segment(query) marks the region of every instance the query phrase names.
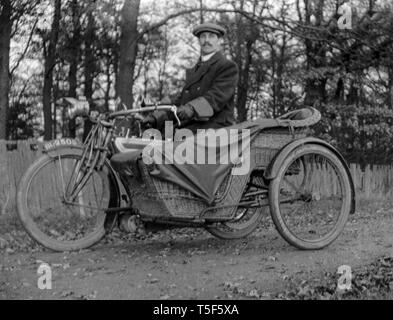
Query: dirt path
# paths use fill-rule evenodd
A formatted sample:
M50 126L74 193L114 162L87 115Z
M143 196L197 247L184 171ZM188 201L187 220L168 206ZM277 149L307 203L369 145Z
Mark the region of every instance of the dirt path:
M370 208L364 209L350 219L343 234L329 247L320 251L300 251L290 246L280 237L271 224L245 239L237 241L224 241L216 239L203 230L193 230L187 229L157 233L145 240L107 240L89 250L75 253L53 253L42 251L31 253L3 253L0 262L0 299L210 299L269 298L273 295L284 290L290 281L301 279L309 279L327 271L335 273L340 265L355 267L369 262L381 255L393 253L393 210L380 208L378 204ZM37 268L42 261L50 264L53 270L51 290L38 290L37 285Z

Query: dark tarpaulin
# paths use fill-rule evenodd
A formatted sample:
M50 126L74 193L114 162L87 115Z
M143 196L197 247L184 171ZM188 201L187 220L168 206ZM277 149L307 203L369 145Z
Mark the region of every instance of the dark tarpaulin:
M178 185L189 191L196 196L206 201L209 205L213 203L216 194L221 184L232 168L236 165L236 169L232 173L237 172L237 174L249 174L250 166L250 145L253 138L263 129L281 126L280 122L274 119L260 119L260 120L241 123L241 124L216 130L212 130L202 136L198 135L187 138L183 141L177 141L173 142L169 141L153 143L148 153L144 153L143 160L151 164L154 169L150 171L150 175ZM227 135L228 139L221 139L217 138L217 144L215 145L204 143L210 140L210 142L215 140L219 132ZM181 154L175 151L183 151ZM190 150L194 150L194 152L187 152ZM202 164L200 160L205 160Z

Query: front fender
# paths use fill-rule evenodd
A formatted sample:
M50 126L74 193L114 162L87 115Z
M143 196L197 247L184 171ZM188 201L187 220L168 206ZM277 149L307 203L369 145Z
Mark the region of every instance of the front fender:
M61 138L63 139L58 139L46 142L43 144L43 148L42 152L47 154L50 156L63 149L83 149L83 145L78 141L74 139L70 138Z
M337 149L327 142L317 138L313 137L307 137L292 141L280 150L276 156L271 162L266 170L264 174L264 179L271 180L277 177L279 169L282 165L287 156L295 149L300 146L307 144L314 144L321 145L327 148L331 151L336 155L343 165L347 173L350 183L352 194L351 214L355 213L355 206L356 202L355 197L355 188L351 173L348 165L344 158Z

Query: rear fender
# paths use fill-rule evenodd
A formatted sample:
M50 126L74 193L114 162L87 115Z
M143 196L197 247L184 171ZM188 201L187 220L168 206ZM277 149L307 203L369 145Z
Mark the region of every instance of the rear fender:
M356 202L355 197L355 189L354 184L350 170L348 165L344 158L337 149L325 141L314 137L307 137L292 141L280 150L274 159L272 160L264 174L264 179L271 180L276 178L279 170L287 156L295 149L303 145L310 144L315 144L323 146L327 148L331 151L336 155L343 165L347 173L349 178L352 196L351 213L352 215L355 211L355 206Z

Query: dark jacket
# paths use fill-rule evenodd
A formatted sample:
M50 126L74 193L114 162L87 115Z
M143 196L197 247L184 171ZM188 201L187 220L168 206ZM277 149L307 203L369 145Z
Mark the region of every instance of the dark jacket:
M178 106L188 104L192 105L196 113L195 118L184 127L191 129L195 133L197 129L219 128L235 124L234 113L234 96L238 81L238 67L234 62L225 58L221 52L217 52L207 62L200 62L194 67L186 71L186 80L185 85L180 95L173 103ZM165 117L160 117L157 122L159 128L164 125Z

